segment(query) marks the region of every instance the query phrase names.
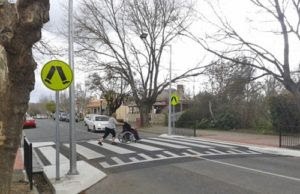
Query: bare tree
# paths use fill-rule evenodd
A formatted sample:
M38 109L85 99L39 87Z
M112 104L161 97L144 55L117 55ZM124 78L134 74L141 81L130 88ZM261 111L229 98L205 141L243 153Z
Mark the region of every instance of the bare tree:
M88 85L90 90L101 93L102 97L106 99L108 108L107 113L110 115L114 112L124 103L131 93L129 89L128 85L122 77L109 70L108 69L104 75L102 76L96 73L91 74L89 77Z
M149 113L159 94L168 86L167 75L163 76L161 67L163 54L177 37L185 30L189 27L192 22L193 10L193 4L185 0L105 0L101 1L93 0L83 0L81 10L76 19L76 28L75 32L78 45L80 45L80 51L86 60L86 64L92 66L93 71L97 70L109 69L114 72L121 75L124 80L130 85L135 102L139 108L142 125L149 125ZM195 67L173 78L173 82L192 76L199 75L200 67Z
M271 49L258 42L248 41L249 37L247 38L239 33L240 29L234 28L227 19L219 14L220 12L214 9L215 6L209 1L211 7L218 19L218 22L209 22L218 28L216 34L207 34L205 38L202 38L191 33L188 34L208 51L224 59L240 64L255 67L260 73L255 77L258 78L267 75L274 77L279 82L289 91L296 96L300 96L300 89L299 70L295 71L290 70L292 66L299 66L296 64L291 64L291 43L299 45L300 41L300 0L271 0L267 1L261 0L248 0L259 10L258 14L262 14L264 19L267 18L271 20L267 22L274 24L269 30L264 32L281 38L282 43L279 45L282 49L280 55L276 55ZM210 44L213 41L222 44L226 47L226 49L218 50ZM236 60L236 56L242 54L248 57L246 61L240 61ZM260 22L255 18L250 18L249 21L255 21Z
M41 28L49 19L49 0L18 0L16 4L10 4L5 0L1 0L0 3L0 85L0 169L0 193L9 193L13 169L16 153L20 143L23 122L23 118L28 107L28 103L31 91L33 90L35 81L34 70L36 67L36 63L33 58L32 53L32 45L41 38Z

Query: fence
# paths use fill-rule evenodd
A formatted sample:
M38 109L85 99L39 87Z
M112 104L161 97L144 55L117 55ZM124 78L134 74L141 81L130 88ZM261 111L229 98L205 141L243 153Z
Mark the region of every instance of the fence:
M279 128L279 146L282 147L294 149L300 149L300 127L298 126L294 126L280 125Z
M33 187L33 176L32 159L32 145L24 135L24 147L23 145L24 153L24 162L25 170L30 184L30 188L32 191Z
M175 127L173 127L173 134L175 135L192 136L196 137L197 127L197 125L198 121L193 121L195 122L187 122L178 124L177 125L175 121ZM183 126L188 126L186 127L181 127Z

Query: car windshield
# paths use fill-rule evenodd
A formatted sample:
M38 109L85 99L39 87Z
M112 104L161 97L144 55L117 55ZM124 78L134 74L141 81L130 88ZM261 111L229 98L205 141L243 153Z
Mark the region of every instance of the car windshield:
M108 117L100 116L96 116L95 119L95 121L107 121L110 119Z

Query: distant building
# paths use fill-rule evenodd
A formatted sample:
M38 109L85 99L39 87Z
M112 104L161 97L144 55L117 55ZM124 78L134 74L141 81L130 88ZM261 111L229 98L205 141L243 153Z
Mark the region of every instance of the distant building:
M107 113L106 109L107 111L107 103L105 99L96 99L95 98L91 99L87 104L86 109L86 114L105 114Z

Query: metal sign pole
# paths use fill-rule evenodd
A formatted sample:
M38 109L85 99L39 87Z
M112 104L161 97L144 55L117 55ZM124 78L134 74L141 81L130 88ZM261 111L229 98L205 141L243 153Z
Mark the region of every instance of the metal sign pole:
M77 170L76 155L76 145L74 141L75 141L75 123L74 118L75 120L74 101L74 82L72 82L69 89L70 105L70 126L69 124L70 132L70 169L68 173L68 174L73 175L74 175L78 174ZM74 64L73 45L73 33L74 35L73 28L73 0L69 0L69 64L74 73ZM73 77L75 77L74 74Z
M171 118L172 118L171 116L172 112L171 108L172 110L171 103L171 84L172 76L171 78L172 68L172 46L170 45L169 44L170 48L170 52L169 67L169 75L170 73L169 78L169 112L168 127L168 135L171 135L172 133Z
M60 147L60 142L59 125L59 115L58 117L59 111L59 92L57 91L55 92L56 96L56 110L55 114L56 128L56 180L60 180L60 161L59 157Z

